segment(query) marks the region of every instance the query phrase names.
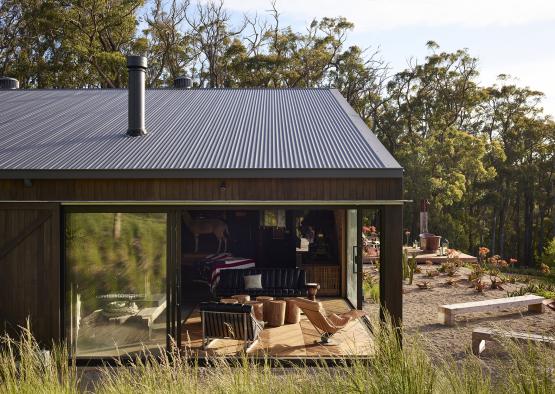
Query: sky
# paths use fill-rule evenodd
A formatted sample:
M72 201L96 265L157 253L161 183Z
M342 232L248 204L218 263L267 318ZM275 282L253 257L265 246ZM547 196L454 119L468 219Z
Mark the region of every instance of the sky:
M517 84L544 92L543 106L547 114L555 115L555 0L367 0L277 0L277 8L281 15L280 24L293 26L299 32L314 18L343 16L355 24L347 43L364 47L379 48L383 59L390 64L393 72L405 69L410 58L415 58L422 61L429 52L425 45L427 41L432 40L439 44L442 51L452 51L467 47L471 55L479 58L480 82L485 85L493 84L498 74L508 74L515 78ZM264 15L270 7L269 0L224 0L225 7L234 14L241 13Z

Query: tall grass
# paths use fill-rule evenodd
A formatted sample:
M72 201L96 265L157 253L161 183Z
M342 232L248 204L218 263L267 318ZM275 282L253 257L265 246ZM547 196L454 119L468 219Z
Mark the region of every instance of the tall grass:
M149 353L129 364L100 367L97 376L87 389L99 393L127 393L131 394L166 393L348 393L549 393L555 392L554 353L538 346L503 343L501 352L505 354L487 369L482 360L470 355L458 362L445 358L431 359L423 349L418 336L404 337L404 347L399 346L398 332L388 324L373 322L375 341L375 355L369 360L339 361L336 366L299 366L283 365L271 368L269 361L253 364L246 355L239 356L232 361L214 358L210 367L200 367L186 351L175 350L158 358ZM49 360L43 356L37 343L27 330L18 341L4 337L0 354L0 393L74 393L83 388L78 369L74 367L64 347L58 346L53 349Z
M54 346L49 352L44 352L32 335L29 329L22 329L21 336L16 340L5 335L0 338L0 393L77 393L78 381L77 370L69 357L65 346L59 344Z

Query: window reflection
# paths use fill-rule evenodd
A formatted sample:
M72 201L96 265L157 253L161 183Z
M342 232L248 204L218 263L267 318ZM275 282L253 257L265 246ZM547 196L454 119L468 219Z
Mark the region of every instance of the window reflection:
M139 352L145 347L165 346L166 330L166 284L167 218L165 213L67 213L66 218L65 238L66 268L66 311L65 322L66 336L76 356L103 357Z

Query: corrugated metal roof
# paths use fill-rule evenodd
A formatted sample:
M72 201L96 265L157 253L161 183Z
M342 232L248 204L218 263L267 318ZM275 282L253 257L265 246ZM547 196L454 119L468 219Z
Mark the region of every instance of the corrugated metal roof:
M146 91L146 136L136 137L127 136L127 90L94 90L30 90L0 91L0 177L81 176L124 176L227 176L385 176L398 177L403 174L400 166L335 89L193 89L187 90L159 89Z

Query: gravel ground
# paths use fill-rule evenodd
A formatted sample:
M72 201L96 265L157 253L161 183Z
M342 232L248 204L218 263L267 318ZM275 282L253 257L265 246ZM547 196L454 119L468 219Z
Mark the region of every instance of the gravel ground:
M426 271L439 267L421 266L422 273L416 274L412 285L404 285L403 308L403 321L406 333L411 334L420 333L424 340L424 346L435 354L450 354L456 359L462 358L470 351L472 330L476 327L489 327L514 331L555 336L555 311L547 307L545 314L529 313L525 307L482 313L473 313L456 316L455 325L451 327L438 324L438 305L507 297L507 291L513 291L525 285L523 283L503 284L503 290L495 290L487 289L481 294L471 287L466 278L470 270L464 267L459 269L459 273L453 278L459 281L455 285L449 286L445 283L449 277L444 274L430 279L426 275ZM493 355L498 348L494 345L489 344L482 356L487 357ZM365 309L370 313L377 313L378 308L376 304L366 302ZM431 289L422 290L417 287L416 282L430 281ZM484 280L489 283L489 279L485 275Z

